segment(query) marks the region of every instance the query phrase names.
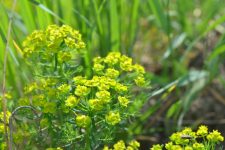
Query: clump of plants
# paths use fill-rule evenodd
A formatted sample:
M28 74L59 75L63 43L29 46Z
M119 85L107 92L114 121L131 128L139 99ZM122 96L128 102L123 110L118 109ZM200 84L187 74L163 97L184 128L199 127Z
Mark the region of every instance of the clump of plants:
M133 89L147 87L148 85L145 78L145 70L141 65L135 64L132 59L118 52L111 52L105 57L95 57L93 60L93 66L91 75L86 75L83 69L82 57L86 52L84 43L79 32L66 25L60 27L55 25L51 25L45 30L34 31L23 43L23 54L27 61L32 65L34 73L34 80L24 88L24 96L19 99L16 112L14 112L12 118L13 128L8 129L14 134L11 138L15 147L22 147L24 144L26 148L48 148L52 149L56 148L85 149L97 149L102 148L106 144L112 143L115 140L118 133L126 133L126 128L128 124L128 118L132 117L135 112L130 112L129 108L135 100L135 93Z
M84 55L87 53L85 44L80 33L69 26L65 25L60 27L56 25L49 25L46 30L37 30L27 37L23 44L23 55L26 61L32 66L34 78L31 83L26 86L22 97L11 104L14 109L10 112L6 112L6 122L3 121L4 115L2 111L0 114L0 135L1 149L7 149L7 147L21 149L35 149L60 150L64 149L95 150L99 149L108 150L139 150L140 144L129 136L127 132L129 124L132 123L132 119L139 110L135 108L137 89L149 88L149 82L146 78L145 70L140 64L135 64L131 58L118 52L111 52L104 57L95 57L92 62L92 67L87 74L85 70ZM220 133L216 130L208 133L208 127L202 126L195 133L189 128L185 128L183 131L175 133L170 137L171 142L166 144L165 148L169 150L190 149L198 150L205 149L214 149L217 144L224 140ZM164 145L155 145L151 149L155 150L162 149ZM7 130L8 130L8 136L3 136ZM5 142L6 138L10 139L8 143Z
M224 141L224 138L218 130L214 130L211 132L208 131L208 127L204 125L200 125L196 132L194 130L193 132L191 128L184 128L182 131L174 133L170 136L170 141L164 145L156 144L158 145L153 145L153 147L149 149L152 150L163 150L164 148L167 150L211 150L218 149L220 148L216 147L220 142Z

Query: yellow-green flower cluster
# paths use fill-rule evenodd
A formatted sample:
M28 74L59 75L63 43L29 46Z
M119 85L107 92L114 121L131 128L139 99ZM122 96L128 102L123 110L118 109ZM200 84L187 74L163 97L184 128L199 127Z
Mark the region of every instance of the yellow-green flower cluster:
M79 31L75 30L71 27L67 25L64 25L60 27L56 25L49 25L46 30L37 30L27 37L23 43L23 53L25 57L29 57L33 55L38 58L43 57L39 59L43 59L45 57L52 58L53 54L58 53L59 59L61 62L70 60L71 59L71 55L67 48L69 48L72 50L76 49L77 50L85 48L85 44L82 40L81 33L80 35Z
M196 138L195 132L193 132L191 128L186 128L180 132L173 133L170 137L170 140L177 144L179 144L184 145L189 143L190 141L191 140Z
M80 97L83 97L88 95L90 91L90 89L88 87L79 85L76 87L75 94L76 95Z
M213 132L210 132L207 136L208 141L215 143L221 142L224 141L224 137L222 136L220 132L217 131L219 130L213 130Z
M208 129L205 125L201 125L201 127L200 125L196 133L198 136L206 136L208 133Z
M150 150L162 150L163 149L163 145L157 144L155 145L153 145L151 149L150 147Z
M65 105L68 107L74 107L79 103L79 99L76 97L72 95L68 96L65 102Z
M124 55L122 55L118 52L111 52L104 58L98 57L94 59L94 65L93 70L96 74L100 75L104 75L113 79L115 79L117 78L124 73L135 73L135 75L134 82L135 82L137 86L142 86L146 85L146 82L144 76L145 72L144 68L140 65L136 64L133 65L132 59Z
M113 125L117 124L121 121L120 114L119 112L114 112L110 111L106 116L106 118L105 118L107 123Z
M103 104L104 104L101 100L97 99L90 99L88 102L88 103L91 108L92 109L98 111L103 109Z
M129 101L126 97L120 96L119 95L118 100L120 105L124 107L128 107L127 106L129 102Z
M110 100L111 99L110 92L106 91L107 90L104 90L96 92L96 96L98 99L104 103L108 103Z
M62 94L68 93L69 93L69 92L71 88L71 86L67 84L63 84L58 87L59 92L64 93Z
M196 142L196 143L193 144L193 149L196 150L204 150L205 148L204 144Z
M165 148L168 150L182 150L182 147L179 145L175 145L171 142L165 144Z
M165 145L165 149L170 150L204 150L211 145L214 147L215 145L224 140L224 138L221 134L221 133L216 130L211 131L213 132L208 132L208 127L204 125L201 125L196 132L192 131L192 129L190 128L186 128L179 132L174 133L170 136L170 140L172 140L166 144ZM153 145L152 150L159 148L161 145L157 144L158 145ZM202 143L197 142L199 141L202 141ZM161 149L163 148L162 146Z
M108 146L104 146L103 150L138 150L140 146L140 143L135 140L130 141L126 146L125 142L122 140L119 141L113 145L113 148L109 148Z
M83 115L78 115L77 114L76 119L75 121L77 126L85 128L89 126L91 122L91 118L89 116Z

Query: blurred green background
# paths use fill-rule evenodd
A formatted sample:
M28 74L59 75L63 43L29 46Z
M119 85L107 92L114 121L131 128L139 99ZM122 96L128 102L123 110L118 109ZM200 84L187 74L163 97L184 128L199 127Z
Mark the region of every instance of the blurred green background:
M3 74L4 58L7 41L9 42L8 53L6 81L6 85L7 91L12 92L15 97L21 96L24 85L32 79L31 67L27 65L22 55L22 41L33 31L39 29L44 29L51 24L67 24L80 31L87 46L88 53L85 54L84 61L86 68L90 68L92 57L99 55L104 56L111 51L119 51L134 58L136 62L140 63L145 66L151 79L152 89L148 94L149 100L140 105L140 110L143 115L139 118L138 122L130 127L138 139L146 143L152 143L165 140L165 136L169 135L174 130L183 126L188 125L195 127L201 123L225 132L225 94L224 90L225 84L225 16L225 0L14 0L1 0L0 3L0 73L2 78ZM12 21L12 28L9 39L7 40L7 31L9 27L10 18ZM14 2L16 2L15 11L11 9ZM1 78L0 86L3 80Z

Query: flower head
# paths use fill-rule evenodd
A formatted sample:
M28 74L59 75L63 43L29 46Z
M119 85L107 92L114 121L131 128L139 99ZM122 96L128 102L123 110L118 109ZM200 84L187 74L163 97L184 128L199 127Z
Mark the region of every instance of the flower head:
M222 136L220 132L217 131L219 130L213 130L213 132L211 132L207 135L207 139L212 142L216 143L224 141L224 137Z
M124 107L128 107L127 106L129 102L129 101L126 97L120 96L119 95L118 100L120 105Z
M204 144L200 143L197 143L197 142L193 144L193 149L196 150L205 150L205 148Z
M208 128L206 126L202 125L198 128L198 129L196 133L198 136L206 136L208 133Z
M105 119L106 117L106 122L109 124L114 125L118 124L121 120L119 112L114 112L111 111L106 115Z
M101 110L103 107L103 102L101 100L97 99L90 99L88 102L89 106L94 110Z
M89 116L83 115L77 115L76 118L76 122L77 126L85 128L89 126L91 122L91 118Z
M90 90L90 89L85 86L78 85L75 90L75 95L82 97L87 96L89 94Z
M150 150L162 150L163 149L163 145L157 144L155 145L153 145L151 149L150 147Z
M67 98L65 102L65 105L68 107L75 107L79 102L79 98L78 100L75 96L71 95L68 97Z
M96 93L96 97L101 101L104 103L108 103L110 100L111 99L110 92L109 92L105 90L101 91L100 91Z
M115 150L125 150L126 148L124 141L121 140L119 141L115 144L113 145L114 149Z

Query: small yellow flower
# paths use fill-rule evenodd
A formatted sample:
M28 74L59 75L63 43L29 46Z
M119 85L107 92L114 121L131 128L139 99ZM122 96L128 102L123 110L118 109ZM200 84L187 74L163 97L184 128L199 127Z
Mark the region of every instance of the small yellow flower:
M140 87L145 85L145 77L144 79L143 75L138 76L135 80L134 80L137 86L141 86Z
M59 86L58 89L59 91L65 94L65 93L69 93L69 92L71 88L71 86L67 84L63 84Z
M150 150L162 150L163 149L163 145L157 144L155 145L153 145L151 149L150 147Z
M75 90L75 95L82 97L87 96L89 94L90 90L90 89L85 86L78 85Z
M172 142L169 142L165 144L165 148L168 150L172 150L173 144Z
M77 115L76 118L76 122L77 126L85 128L89 126L91 123L91 118L89 116L83 115Z
M193 144L193 149L196 150L205 150L205 148L203 144L201 143L197 143L197 142Z
M129 100L125 97L119 96L118 99L120 105L124 107L128 107L127 106L129 102Z
M99 80L101 79L97 76L92 76L94 77L90 80L86 80L85 84L84 85L88 87L95 87L99 85Z
M118 83L116 83L115 88L116 91L120 93L127 92L128 91L128 87L122 84Z
M93 70L98 73L99 72L103 71L104 70L104 66L102 64L96 63L95 65L94 63Z
M105 90L97 92L96 93L96 97L101 101L104 103L106 103L110 102L111 99L110 92L109 92Z
M74 83L77 85L83 85L87 82L86 81L85 77L79 76L77 76L73 78Z
M207 139L211 142L217 143L220 142L224 141L224 138L219 131L218 133L218 130L213 130L213 132L211 132L207 135Z
M134 140L133 140L129 142L129 146L133 148L135 150L136 150L140 147L140 143L138 141Z
M125 150L126 148L124 141L121 140L119 141L115 144L113 145L114 149L115 150Z
M119 52L110 52L106 57L104 60L104 62L110 65L114 65L118 63L119 61L119 59L121 55Z
M124 55L120 58L120 68L125 71L128 71L129 72L133 70L132 61L132 59Z
M66 99L65 104L67 107L75 107L79 102L79 98L78 100L75 96L71 95Z
M126 150L135 150L133 147L129 146L127 146Z
M106 76L113 79L117 78L119 75L119 71L116 70L112 68L108 68L106 71Z
M175 132L177 133L173 133L170 137L170 140L177 144L181 144L185 145L189 143L190 140L185 138L182 138L182 137L184 134L180 132Z
M101 110L103 108L103 104L102 101L101 101L98 99L90 99L88 102L89 105L92 109L97 110Z
M206 136L208 133L208 128L206 126L202 125L198 128L198 129L196 133L198 136Z
M134 70L139 74L144 74L145 72L145 71L144 67L138 64L134 64L136 65L133 65Z
M99 57L95 57L93 60L94 64L99 64L103 62L105 60L103 58Z
M189 128L185 127L187 128L185 128L181 131L182 135L187 135L191 137L192 138L196 138L196 133L191 130L193 129Z
M114 112L110 111L106 116L106 122L109 124L114 125L118 124L121 120L119 112Z

